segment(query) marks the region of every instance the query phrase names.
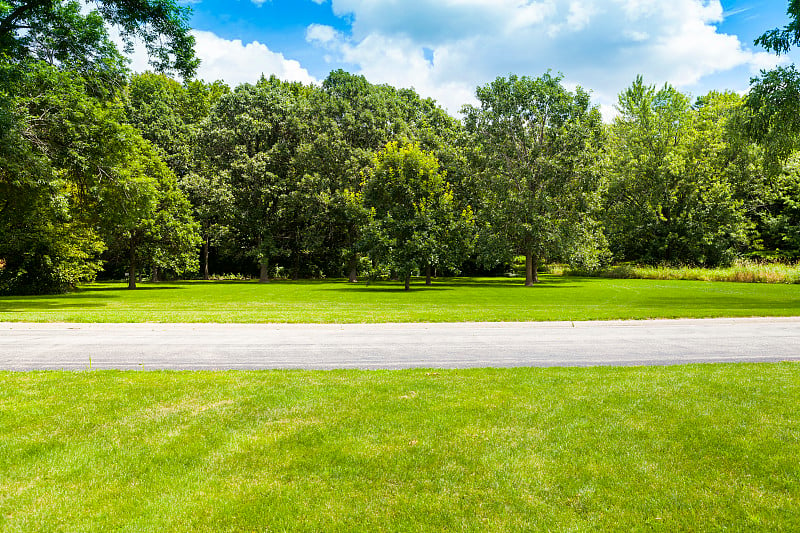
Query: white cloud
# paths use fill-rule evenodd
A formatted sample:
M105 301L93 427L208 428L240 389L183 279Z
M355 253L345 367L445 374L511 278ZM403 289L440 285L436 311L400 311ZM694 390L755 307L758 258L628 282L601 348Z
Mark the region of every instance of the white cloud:
M339 34L333 27L319 24L311 24L306 31L306 41L313 43L318 43L324 45L332 42L339 38Z
M229 40L222 38L211 32L194 30L190 33L196 38L195 51L201 63L197 73L197 78L209 81L223 80L232 87L241 83L254 83L263 75L268 77L273 74L284 80L313 83L317 81L298 61L286 58L280 53L272 51L265 45L257 41L244 44L241 40ZM137 43L132 53L127 55L131 60L130 68L135 72L150 70L147 54L143 43ZM110 33L114 42L121 43L118 31L112 28Z
M372 0L330 0L334 14L352 19L352 32L345 36L326 26L313 25L307 30L306 41L325 47L332 62L345 62L354 66L372 82L415 88L423 95L435 97L453 113L474 99L474 88L507 73L537 76L550 69L563 72L568 82L588 88L608 116L618 93L641 73L650 84L672 83L679 88L700 87L703 79L718 73L744 68L752 72L775 65L779 58L762 52L754 52L735 36L718 33L716 25L725 17L720 0L412 0L376 2ZM433 50L434 62L425 61L424 49ZM740 83L747 86L746 75Z
M412 87L425 97L432 97L452 113L457 113L465 103L476 103L474 96L475 85L457 78L453 79L443 75L435 65L447 62L450 50L444 46L435 50L432 63L426 58L423 49L407 37L387 37L379 35L371 35L355 44L343 43L339 49L341 57L345 63L360 65L360 73L375 83L388 83L397 87Z
M226 40L210 32L193 30L192 34L196 40L195 52L201 61L197 77L210 81L221 79L232 85L257 81L262 74L269 76L273 74L284 80L312 83L316 81L298 61L284 58L283 54L271 51L267 46L256 41L245 44L240 40Z

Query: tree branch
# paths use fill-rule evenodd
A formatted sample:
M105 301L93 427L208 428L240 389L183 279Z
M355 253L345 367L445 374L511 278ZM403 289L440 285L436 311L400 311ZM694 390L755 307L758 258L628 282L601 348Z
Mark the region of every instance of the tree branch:
M20 27L14 23L18 20L24 17L30 12L35 10L40 7L50 4L54 0L31 0L20 5L0 21L0 37L1 37Z

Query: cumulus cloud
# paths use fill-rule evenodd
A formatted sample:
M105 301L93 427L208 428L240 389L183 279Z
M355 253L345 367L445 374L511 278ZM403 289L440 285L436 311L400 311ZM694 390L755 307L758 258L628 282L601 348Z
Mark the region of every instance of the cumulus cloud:
M232 86L244 83L254 83L263 75L268 77L273 74L284 80L313 83L317 81L298 61L286 58L280 53L270 50L266 45L256 41L244 43L240 40L228 40L220 37L212 32L194 30L190 33L196 38L195 51L201 63L197 73L197 78L209 81L222 80ZM135 73L151 69L143 43L136 43L133 52L127 55L131 61L130 67ZM112 28L109 35L118 43L122 43L118 31Z
M591 89L606 115L612 110L617 94L640 73L651 83L669 82L680 88L696 86L704 77L742 67L754 72L777 64L777 57L749 49L736 36L719 33L717 26L725 16L719 0L498 0L414 0L378 2L371 0L330 0L334 14L352 21L351 32L346 35L326 26L312 25L305 34L308 42L325 47L332 60L352 64L372 81L416 88L422 95L434 97L455 113L463 103L474 102L474 88L507 73L537 76L550 69L564 72L567 83ZM432 51L433 61L427 61L424 50Z
M335 41L340 37L336 29L328 25L316 24L310 24L306 31L306 39L308 42L326 45Z
M269 76L273 74L284 80L312 83L316 81L298 61L284 58L283 54L272 51L265 45L256 41L246 44L239 40L226 40L210 32L193 30L192 34L196 40L195 52L202 61L198 71L198 77L210 81L221 79L232 85L257 81L261 75Z

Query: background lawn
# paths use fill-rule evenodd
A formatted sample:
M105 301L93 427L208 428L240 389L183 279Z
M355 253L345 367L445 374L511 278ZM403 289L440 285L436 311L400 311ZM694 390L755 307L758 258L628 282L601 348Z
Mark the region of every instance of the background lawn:
M787 363L634 368L535 369L369 372L357 371L311 372L281 371L209 373L111 372L0 373L0 529L4 531L313 531L734 530L798 531L800 523L800 365Z
M136 291L129 291L121 284L91 284L74 293L58 296L0 297L0 321L133 322L291 322L336 323L567 320L759 316L800 316L800 285L628 279L579 278L543 275L541 284L533 288L523 288L521 280L489 278L462 278L439 280L430 287L418 284L406 293L399 283L350 284L344 281L277 281L270 284L251 282L191 282L144 284Z

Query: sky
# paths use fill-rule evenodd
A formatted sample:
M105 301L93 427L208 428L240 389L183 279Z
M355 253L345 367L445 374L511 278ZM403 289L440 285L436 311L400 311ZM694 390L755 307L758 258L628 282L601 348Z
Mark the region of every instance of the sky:
M564 75L564 85L573 90L578 85L588 90L608 121L613 116L617 95L641 73L647 83L659 86L668 83L696 97L713 90L747 91L751 77L776 65L794 63L800 52L779 57L753 46L753 40L765 30L786 25L788 0L297 0L182 0L193 10L190 20L201 64L197 76L209 82L220 78L231 85L254 82L262 75L318 84L332 71L339 68L365 76L371 83L388 83L398 87L413 87L421 96L434 98L454 116L464 104L476 104L475 89L499 77L514 74L536 77L550 70ZM134 71L147 70L146 58L140 49L131 56Z

